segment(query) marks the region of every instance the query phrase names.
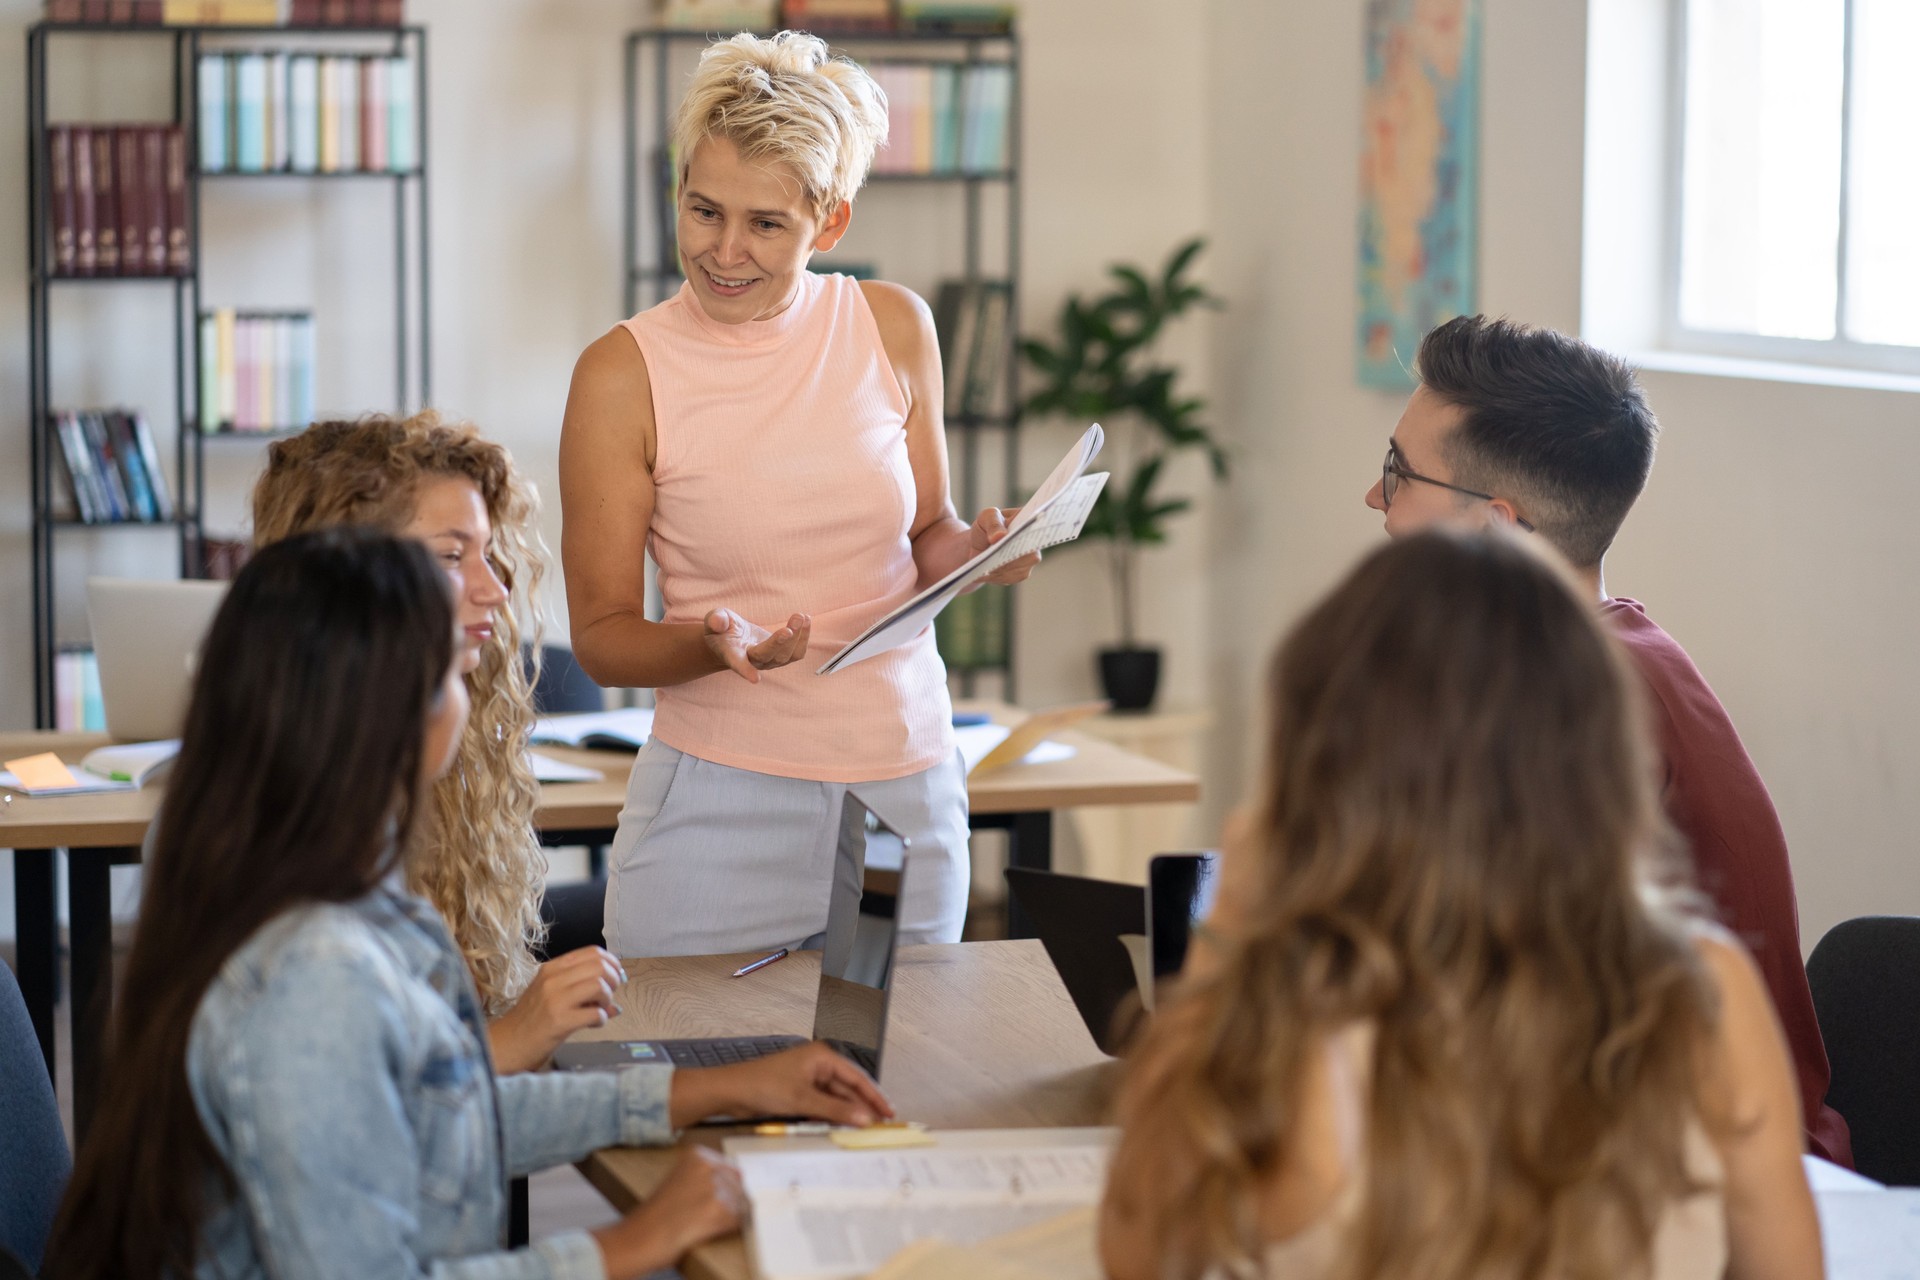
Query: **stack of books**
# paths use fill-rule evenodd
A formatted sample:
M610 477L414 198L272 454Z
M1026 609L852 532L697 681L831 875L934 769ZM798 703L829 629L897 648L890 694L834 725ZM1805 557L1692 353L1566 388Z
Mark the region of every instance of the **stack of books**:
M1004 281L951 281L942 282L937 291L933 309L940 345L946 392L945 415L950 421L982 418L1006 412L1004 371L1010 343L1012 288Z
M177 125L57 125L49 127L48 225L52 236L52 274L65 277L186 275L192 269L187 224L186 157L185 135Z
M889 107L889 141L876 155L873 172L881 174L995 173L1006 170L1010 158L1008 141L1013 85L1012 68L1004 63L927 65L875 63L868 69L887 96Z
M413 59L406 57L294 54L270 51L202 55L198 69L199 171L255 173L411 172L418 168L416 78Z
M97 661L91 649L69 647L57 651L54 661L54 729L64 732L105 732L105 723Z
M282 433L302 429L314 419L314 325L310 312L246 312L224 307L201 316L200 355L201 430L208 434L237 433Z
M780 0L780 21L783 28L822 34L887 34L895 29L892 0Z
M1010 4L988 3L916 3L904 0L898 5L897 28L901 33L926 36L947 36L996 37L1012 34L1017 6Z
M54 412L50 422L64 465L69 515L90 524L167 521L173 518L174 510L153 433L139 411L114 409Z
M663 0L658 10L658 24L666 28L712 32L761 31L773 28L778 8L777 0Z
M162 25L340 27L400 26L404 21L403 0L47 0L46 15L48 21L116 25Z

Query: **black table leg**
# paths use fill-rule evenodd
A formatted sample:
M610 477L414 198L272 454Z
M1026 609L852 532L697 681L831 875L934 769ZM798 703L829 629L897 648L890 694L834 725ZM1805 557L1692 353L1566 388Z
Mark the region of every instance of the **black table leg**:
M528 1178L513 1178L509 1185L509 1207L508 1248L522 1248L530 1244L530 1188Z
M139 861L139 849L69 850L68 865L71 977L75 1145L85 1134L97 1096L112 1001L112 938L110 877L113 864Z
M13 855L13 881L15 906L16 974L51 1080L56 1076L55 1012L58 996L58 932L56 886L54 869L55 851L51 849L15 849Z
M1051 871L1052 865L1053 810L1037 810L1025 812L979 815L969 815L972 829L998 829L1008 833L1008 867ZM1028 938L1034 936L1031 926L1015 903L1008 898L1007 938Z

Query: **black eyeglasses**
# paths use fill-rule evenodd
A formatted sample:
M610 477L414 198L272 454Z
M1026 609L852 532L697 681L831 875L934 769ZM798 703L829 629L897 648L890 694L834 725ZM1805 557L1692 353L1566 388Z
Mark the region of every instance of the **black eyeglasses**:
M1382 467L1382 506L1389 509L1401 479L1418 481L1484 501L1495 501L1494 496L1420 474L1400 464L1397 446L1391 440ZM1516 515L1515 524L1529 532L1535 531L1532 524Z

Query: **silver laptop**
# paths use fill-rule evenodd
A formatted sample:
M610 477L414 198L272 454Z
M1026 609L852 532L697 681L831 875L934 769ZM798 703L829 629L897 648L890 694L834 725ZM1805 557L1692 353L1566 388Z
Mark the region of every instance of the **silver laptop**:
M132 580L95 577L87 580L88 612L99 671L106 726L110 735L128 742L180 738L199 651L226 589L226 582L187 580Z
M869 811L865 816L865 864L876 869L898 868L898 879L890 882L891 894L870 887L863 893L835 892L831 902L816 1000L813 1036L857 1064L876 1080L880 1078L893 974L898 947L900 895L906 881L910 841ZM733 1037L673 1040L571 1041L560 1046L553 1055L553 1066L560 1070L606 1070L646 1063L671 1063L677 1066L721 1066L772 1054L807 1042L792 1035L745 1035ZM849 795L845 803L857 806L859 802Z

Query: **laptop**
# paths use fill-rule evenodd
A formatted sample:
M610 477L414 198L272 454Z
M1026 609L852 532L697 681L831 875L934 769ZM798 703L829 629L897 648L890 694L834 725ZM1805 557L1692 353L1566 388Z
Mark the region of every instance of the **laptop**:
M134 580L93 577L87 580L88 613L98 667L107 732L124 741L173 740L181 736L199 650L228 586L225 582L186 580Z
M815 1009L812 1039L824 1042L879 1080L899 933L898 902L906 881L910 841L869 811L866 815L866 864L898 870L885 881L891 892L835 893L831 901ZM725 1066L780 1052L808 1042L797 1035L773 1035L691 1039L569 1042L558 1047L552 1059L556 1070L608 1070L646 1063L665 1063L687 1067Z
M1149 988L1180 971L1196 924L1210 912L1217 880L1214 854L1160 854L1150 861L1147 887L1036 870L1010 868L1006 874L1011 894L1025 911L1097 1046L1111 1056L1119 1056L1141 1028L1150 1009Z

